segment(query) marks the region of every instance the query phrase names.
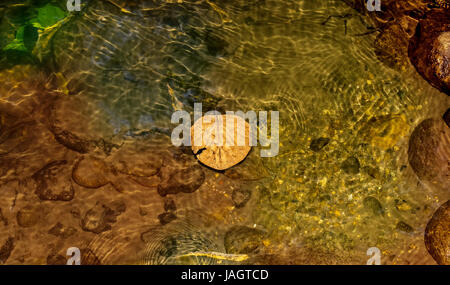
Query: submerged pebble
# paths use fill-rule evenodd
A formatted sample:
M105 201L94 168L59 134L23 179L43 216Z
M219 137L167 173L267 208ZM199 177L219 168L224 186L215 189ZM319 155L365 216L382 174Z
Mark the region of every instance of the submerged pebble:
M363 169L363 171L369 175L371 177L375 179L380 179L382 177L380 172L378 168L369 166L364 166Z
M400 231L408 233L412 233L414 231L413 227L412 227L408 224L402 221L399 221L396 225L396 229Z
M18 225L25 228L32 227L37 224L42 217L42 212L40 208L29 205L27 205L18 211L16 217Z
M116 221L117 216L123 213L126 209L124 202L121 201L106 205L98 202L95 206L88 210L84 216L81 221L81 226L84 231L94 232L92 233L98 234L102 232L110 230L112 226Z
M360 165L359 160L355 157L353 156L348 158L341 164L341 168L345 173L350 174L357 174L359 173Z
M239 188L241 189L235 189L232 193L232 199L233 203L236 208L241 208L245 206L250 199L251 195L251 191L247 189L243 189Z
M366 197L363 202L365 208L371 212L375 215L383 215L384 213L383 207L382 206L378 199L377 199L374 197L368 196L370 197Z
M310 149L315 152L317 152L323 149L330 141L330 140L331 139L322 137L317 139L312 140L311 144L310 145Z
M177 218L177 216L172 212L165 212L159 215L158 216L159 222L160 220L161 225L165 225L171 222Z
M92 146L91 142L85 139L83 139L72 133L66 130L55 130L54 133L55 140L69 149L83 154L88 153L92 147Z
M73 199L75 193L70 176L70 166L67 161L64 160L60 161L55 161L50 163L46 165L40 170L33 175L33 178L36 182L36 190L35 192L41 200L62 201L69 201Z
M91 156L86 156L88 157L83 157L78 161L75 164L73 168L72 175L73 180L79 185L88 188L98 188L103 186L109 183L109 179L107 177L109 170L107 164L102 160L98 158Z

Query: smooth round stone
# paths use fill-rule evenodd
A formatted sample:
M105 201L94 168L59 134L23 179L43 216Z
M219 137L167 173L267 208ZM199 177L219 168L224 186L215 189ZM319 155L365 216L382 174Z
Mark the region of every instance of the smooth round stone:
M191 129L191 137L192 151L200 162L207 166L217 170L224 170L230 168L244 160L247 156L251 149L249 141L250 127L248 123L242 118L238 116L230 116L231 120L234 124L233 129L231 126L227 128L227 115L221 115L219 116L207 115L195 122ZM220 122L215 122L221 119L223 127L221 134L216 131L220 128ZM201 138L201 145L195 145L196 136ZM238 137L245 138L244 142L238 145ZM196 133L197 129L201 133Z
M73 180L79 185L88 188L98 188L103 186L109 183L109 179L107 178L109 171L108 165L102 160L98 158L90 156L85 156L80 159L73 167L72 176Z
M417 126L411 135L409 142L409 147L408 151L409 163L420 180L429 182L442 189L447 192L450 188L450 168L448 167L450 163L450 129L442 119L426 119Z
M439 207L438 210L434 213L425 230L425 234L424 238L426 247L428 251L438 264L443 265L450 265L450 200Z
M420 20L415 36L411 38L409 46L409 58L416 69L431 85L450 96L450 68L448 67L450 60L450 19L448 11L438 9L427 14L426 18Z

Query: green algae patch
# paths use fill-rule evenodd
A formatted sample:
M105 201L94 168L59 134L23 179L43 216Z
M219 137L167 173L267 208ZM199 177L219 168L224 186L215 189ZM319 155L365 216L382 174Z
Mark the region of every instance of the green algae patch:
M45 5L45 6L33 9L26 7L27 17L22 17L20 21L16 19L15 23L18 25L18 29L16 30L14 39L2 48L1 57L3 57L2 62L8 66L26 63L31 63L36 62L36 56L41 62L45 53L42 49L46 49L49 41L57 29L66 17L67 13L60 8L50 4ZM40 51L35 51L36 46Z
M48 4L43 7L37 9L38 11L37 17L31 21L35 27L42 29L44 29L54 25L58 22L66 17L66 13L63 10L56 6L50 5L52 4Z

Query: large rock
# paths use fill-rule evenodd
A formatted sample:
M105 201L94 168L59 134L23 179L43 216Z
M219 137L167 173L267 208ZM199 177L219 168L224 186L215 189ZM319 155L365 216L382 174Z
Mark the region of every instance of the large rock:
M450 129L442 119L432 119L426 119L417 126L411 135L409 142L408 156L410 165L421 180L429 182L440 188L446 190L450 189Z
M412 63L420 74L432 85L448 95L450 95L450 18L447 10L437 10L430 13L423 19L419 21L415 36L411 39L409 47L409 56Z
M425 232L425 244L428 251L438 264L443 265L450 265L450 200L445 203L436 211L431 219L428 223Z

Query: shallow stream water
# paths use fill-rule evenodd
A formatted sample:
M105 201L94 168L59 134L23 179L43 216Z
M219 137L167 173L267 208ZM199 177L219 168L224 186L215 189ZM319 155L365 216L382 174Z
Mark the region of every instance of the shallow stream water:
M258 146L244 162L237 166L238 172L256 174L257 178L242 175L237 178L205 168L206 181L194 194L174 194L178 212L176 220L160 227L156 215L160 212L162 198L154 191L133 190L129 195L108 189L97 195L79 189L77 204L82 210L95 200L115 200L117 195L127 200L127 209L112 226L112 232L80 237L104 263L225 263L214 257L173 257L197 251L224 252L223 236L231 226L244 225L265 233L260 250L249 254L248 263L331 264L365 264L368 258L366 250L376 246L382 251L382 262L389 264L434 264L423 244L423 234L426 223L436 207L449 198L437 195L417 179L407 161L408 138L415 126L425 118L440 116L449 106L449 98L433 88L417 74L412 66L396 71L377 60L373 46L376 33L368 33L371 22L340 1L263 0L197 1L164 1L90 1L80 13L75 13L56 31L50 44L51 60L44 69L52 74L59 74L68 91L58 104L58 124L81 136L104 139L118 146L139 142L154 134L165 138L148 144L170 154L173 148L168 139L173 126L170 121L173 112L182 109L193 112L193 102L202 102L204 110L235 111L280 111L280 146L278 156L261 159ZM249 202L240 209L231 203L232 189L245 189L252 193ZM327 139L327 144L318 151L311 150L311 143L320 138ZM142 214L142 208L158 213L148 221ZM62 212L74 206L68 202L54 211ZM134 237L140 237L145 246L133 244ZM137 149L133 159L141 159ZM22 235L33 235L30 229Z

